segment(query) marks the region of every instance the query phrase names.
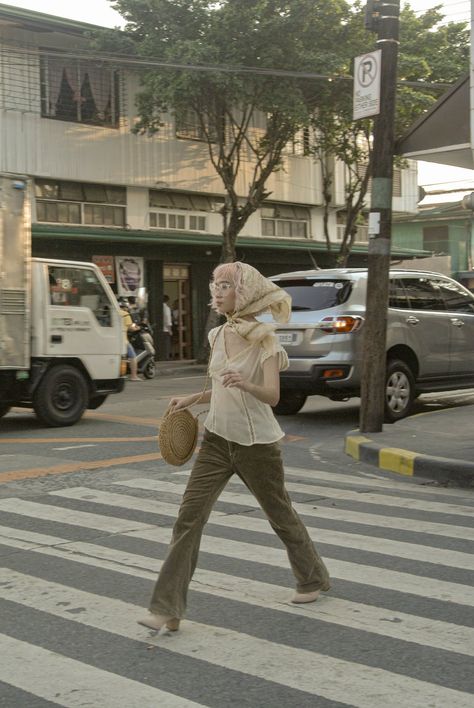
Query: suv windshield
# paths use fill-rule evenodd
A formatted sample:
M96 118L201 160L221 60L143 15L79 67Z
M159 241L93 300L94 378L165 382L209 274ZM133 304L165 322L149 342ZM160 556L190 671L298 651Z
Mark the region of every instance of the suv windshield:
M310 311L319 310L335 307L345 302L349 297L352 287L352 281L344 279L330 279L326 280L318 279L283 279L275 282L282 288L292 297L292 310L297 311L306 310Z

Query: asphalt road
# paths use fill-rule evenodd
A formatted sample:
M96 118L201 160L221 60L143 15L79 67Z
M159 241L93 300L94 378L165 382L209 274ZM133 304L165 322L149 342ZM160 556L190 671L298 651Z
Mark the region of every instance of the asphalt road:
M286 555L250 494L238 480L232 480L220 498L205 531L197 571L190 590L188 616L178 634L156 635L135 623L146 605L164 555L190 466L171 468L161 461L156 442L156 431L170 395L200 390L205 378L183 375L133 384L71 428L43 429L29 411L14 411L0 422L0 704L8 708L45 708L53 705L104 708L189 708L196 706L254 708L339 708L346 705L364 708L471 708L473 701L474 613L473 590L474 491L446 488L393 477L351 459L343 453L344 433L358 426L358 400L340 404L313 397L298 415L279 419L287 435L283 443L289 493L331 571L334 587L316 603L302 607L290 604L293 582ZM462 405L466 392L425 397L417 404L419 412L437 406Z

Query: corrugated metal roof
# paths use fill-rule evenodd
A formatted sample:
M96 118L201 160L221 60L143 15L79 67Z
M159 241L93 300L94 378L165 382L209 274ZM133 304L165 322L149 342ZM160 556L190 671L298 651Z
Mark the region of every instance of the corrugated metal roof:
M31 29L47 29L53 32L57 30L67 33L80 34L93 29L104 29L103 26L92 24L57 16L8 5L0 4L0 25L3 19L10 24L14 24Z

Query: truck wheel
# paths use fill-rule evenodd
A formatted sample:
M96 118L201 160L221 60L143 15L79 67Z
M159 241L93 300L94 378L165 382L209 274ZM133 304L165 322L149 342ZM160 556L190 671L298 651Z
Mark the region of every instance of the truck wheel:
M280 399L277 405L273 407L274 413L278 415L290 415L298 413L305 403L307 398L307 397L304 393L297 391L281 391Z
M87 407L90 410L95 410L99 408L106 401L108 396L106 395L98 395L91 398Z
M415 397L415 381L411 370L407 364L400 360L389 360L387 365L385 391L385 411L384 420L388 423L393 423L403 418L409 414Z
M33 407L39 420L49 426L56 427L73 425L80 419L88 405L88 386L81 372L72 366L65 365L63 366L55 366L47 371L36 390L33 401Z
M9 404L4 403L0 403L0 418L1 418L6 415L9 411L11 407Z
M154 360L150 359L145 366L143 370L143 375L148 379L152 379L155 377L156 369L156 365Z

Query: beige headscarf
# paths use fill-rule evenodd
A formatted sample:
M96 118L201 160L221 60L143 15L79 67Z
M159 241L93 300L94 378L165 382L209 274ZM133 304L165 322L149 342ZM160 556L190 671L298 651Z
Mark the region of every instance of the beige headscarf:
M270 312L274 320L279 323L285 323L289 321L291 310L291 296L274 283L265 277L257 270L248 264L237 262L236 267L240 269L240 282L237 288L237 309L234 313L226 315L228 325L242 337L252 343L260 343L269 353L274 354L276 344L274 333L276 326L269 323L250 321L244 318L250 316L256 316L266 312Z

